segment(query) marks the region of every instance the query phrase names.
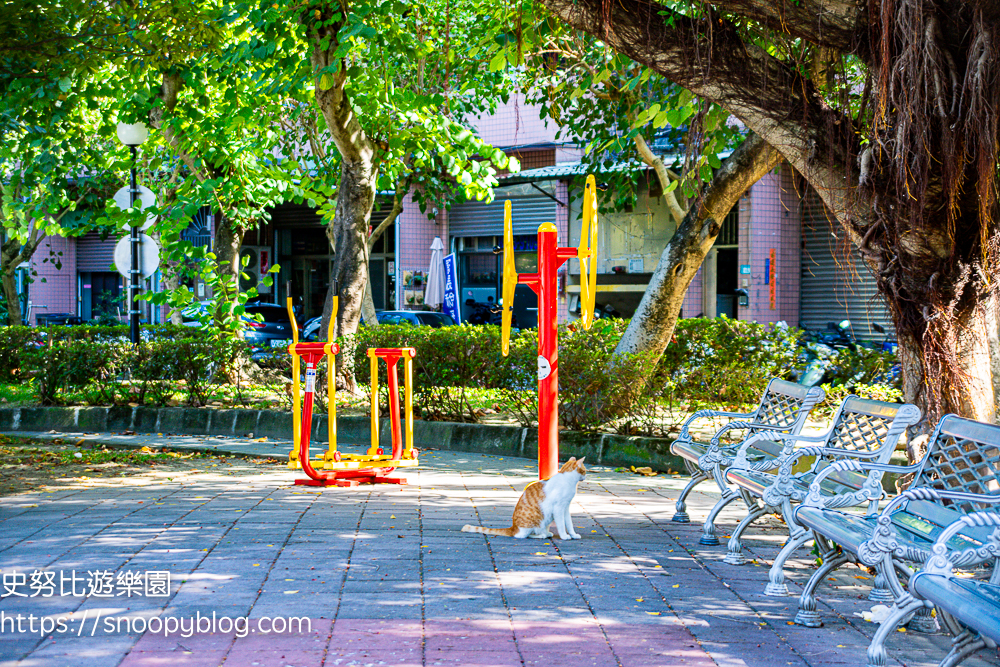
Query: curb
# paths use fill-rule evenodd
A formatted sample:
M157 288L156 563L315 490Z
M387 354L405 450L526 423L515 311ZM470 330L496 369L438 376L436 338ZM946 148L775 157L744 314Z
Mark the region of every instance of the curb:
M137 433L165 433L243 438L248 436L290 440L292 430L292 413L267 410L189 408L115 407L36 407L0 408L0 432L35 431L106 433L131 431ZM537 458L537 430L521 427L414 420L414 446L418 449L428 448L506 456ZM669 452L670 439L561 431L560 436L560 458L586 456L589 463L613 467L626 466L648 466L658 471L684 471L683 460ZM337 422L337 438L345 444L367 444L370 437L370 420L366 417L338 417ZM327 416L315 414L312 421L312 440L325 443L327 436ZM387 449L391 448L391 433L388 419L383 419L380 428L380 444Z

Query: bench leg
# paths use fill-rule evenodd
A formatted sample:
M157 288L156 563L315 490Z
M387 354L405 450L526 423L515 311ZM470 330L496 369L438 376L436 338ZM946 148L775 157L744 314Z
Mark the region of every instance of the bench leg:
M770 508L766 506L762 507L756 503L751 504L747 516L737 525L728 541L727 555L723 559L725 563L732 565L742 565L746 563L746 559L742 553L742 545L740 539L744 531L756 520L768 512Z
M925 606L917 611L913 618L908 622L906 627L912 631L928 634L932 634L938 632L938 625L932 614L932 608Z
M952 643L952 648L939 665L939 667L954 667L971 654L987 646L986 642L978 635L966 629L962 633L955 637Z
M887 656L885 648L885 641L891 635L896 634L896 630L901 621L923 605L922 601L914 598L908 594L904 594L891 609L888 617L880 626L874 635L867 652L867 667L885 667Z
M800 532L791 535L775 559L769 572L769 583L765 586L764 594L768 596L785 596L789 595L783 570L786 562L794 552L812 538L812 533L800 529ZM794 528L794 524L789 523L789 527Z
M708 479L710 475L699 469L691 473L692 477L681 493L676 502L676 511L671 520L677 523L690 523L690 518L686 511L686 498L698 484Z
M883 604L891 605L894 601L895 597L890 588L887 579L880 568L875 577L873 586L867 598L870 601Z
M817 603L815 596L816 590L829 574L842 565L849 561L849 555L844 553L838 554L836 548L831 548L822 555L823 564L813 573L800 596L799 609L793 622L808 627L822 627L823 623L816 609Z
M728 494L724 494L713 507L703 525L703 533L699 540L699 544L710 546L715 546L720 543L716 535L715 521L721 511L730 503L740 496L728 488Z

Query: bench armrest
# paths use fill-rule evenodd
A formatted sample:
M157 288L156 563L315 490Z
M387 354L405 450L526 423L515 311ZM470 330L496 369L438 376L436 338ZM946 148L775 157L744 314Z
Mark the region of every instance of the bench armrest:
M927 561L923 569L924 572L949 576L956 565L961 567L983 562L992 558L1000 557L1000 514L990 511L981 511L966 515L949 525L941 534L931 548L931 556ZM966 528L997 526L987 542L980 547L958 551L949 549L947 545L954 536ZM996 502L1000 502L1000 497L994 497Z
M691 438L689 431L690 427L696 420L717 417L726 417L734 419L747 418L753 417L756 412L746 413L740 413L710 410L698 410L690 416L683 424L678 440L690 440Z
M724 426L711 438L709 449L699 459L699 466L704 470L710 470L715 465L723 461L728 457L723 453L720 442L721 436L731 430L754 430L778 432L787 430L790 426L782 426L770 424L735 420ZM755 434L767 437L770 434Z
M756 434L744 441L740 447L733 461L732 467L755 470L767 470L778 466L781 460L796 450L795 443L802 442L825 443L828 435L808 436L799 434L781 433L774 432ZM767 440L784 443L782 452L776 459L759 464L750 464L747 458L747 454L751 446L761 440Z
M940 490L928 487L918 487L903 491L884 508L876 521L876 527L871 538L861 544L858 550L859 559L866 565L873 566L883 561L886 555L906 557L906 549L897 542L896 533L891 521L892 516L902 505L911 500L924 500L939 501L946 499L993 504L1000 503L1000 496L986 495L960 491ZM898 470L914 470L919 467L919 463L912 466L894 467Z
M837 472L855 471L860 472L870 471L891 472L902 474L914 472L920 467L920 463L906 466L901 466L854 459L849 457L863 458L875 456L871 452L855 452L840 450L834 450L843 458L832 463L821 471L810 485L809 494L802 505L816 507L826 507L821 489L822 483L831 475ZM881 497L882 490L879 486L876 498ZM799 451L804 454L810 447Z

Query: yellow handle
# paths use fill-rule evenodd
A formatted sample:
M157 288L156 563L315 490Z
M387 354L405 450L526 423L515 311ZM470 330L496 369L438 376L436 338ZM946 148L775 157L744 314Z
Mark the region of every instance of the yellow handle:
M589 329L593 323L596 295L597 255L598 222L597 209L596 181L594 175L589 175L586 180L583 207L583 216L578 257L580 263L581 303L581 317L584 328Z
M504 210L504 235L503 258L502 309L501 343L503 356L507 356L509 352L509 345L513 311L513 305L516 286L518 282L518 276L515 266L511 208L511 202L506 200Z

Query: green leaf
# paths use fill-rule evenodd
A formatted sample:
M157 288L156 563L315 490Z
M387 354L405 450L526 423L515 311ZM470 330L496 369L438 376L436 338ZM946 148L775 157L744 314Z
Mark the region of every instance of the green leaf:
M506 63L506 57L505 52L501 50L490 60L489 67L491 72L499 71L505 67Z

